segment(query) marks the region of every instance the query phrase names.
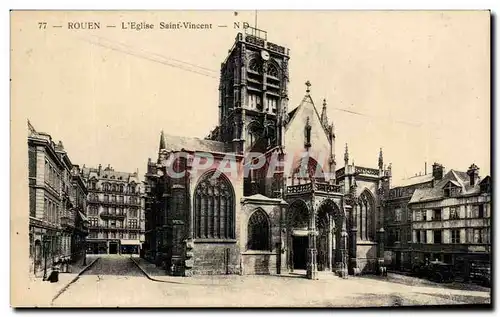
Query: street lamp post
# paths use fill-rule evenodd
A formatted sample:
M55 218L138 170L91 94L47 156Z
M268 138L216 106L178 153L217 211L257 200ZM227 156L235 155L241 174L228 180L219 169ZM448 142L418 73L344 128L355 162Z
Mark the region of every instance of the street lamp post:
M49 241L47 237L45 236L43 237L43 241L44 259L44 269L43 280L45 281L47 277L47 257Z
M86 241L84 241L83 244L83 265L85 266L87 265L86 260L86 252L87 250L86 251L87 244L86 246Z

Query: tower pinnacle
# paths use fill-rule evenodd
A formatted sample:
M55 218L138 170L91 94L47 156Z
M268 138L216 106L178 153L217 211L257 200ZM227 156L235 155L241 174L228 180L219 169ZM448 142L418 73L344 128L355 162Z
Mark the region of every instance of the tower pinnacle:
M383 168L383 157L382 148L380 148L378 163L378 166L381 171Z
M349 157L348 149L348 145L347 142L345 146L344 161L346 166L348 165Z
M323 106L320 119L321 121L321 123L326 131L327 131L329 126L328 122L327 111L326 104L327 106L326 99L323 99Z
M164 136L164 132L162 129L161 133L159 147L159 151L164 150L162 149L166 149L166 145Z

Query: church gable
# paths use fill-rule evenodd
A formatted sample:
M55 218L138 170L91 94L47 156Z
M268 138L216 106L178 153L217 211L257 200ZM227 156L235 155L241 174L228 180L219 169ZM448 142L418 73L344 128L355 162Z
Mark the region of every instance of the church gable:
M330 144L327 133L326 133L320 120L320 118L311 96L308 93L297 108L293 110L293 115L287 125L285 132L285 149L289 154L303 152L306 148L306 143L310 143L310 148L309 150L317 155L326 155L325 159L330 152ZM310 126L310 140L307 140L307 126Z

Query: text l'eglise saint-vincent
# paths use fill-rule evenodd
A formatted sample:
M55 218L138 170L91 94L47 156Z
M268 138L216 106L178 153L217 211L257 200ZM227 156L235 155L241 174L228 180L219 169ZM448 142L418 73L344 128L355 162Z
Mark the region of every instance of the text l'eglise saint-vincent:
M196 30L209 29L213 27L211 23L204 23L182 22L160 22L158 26L159 29L171 30L186 29ZM121 22L121 28L124 29L140 30L149 29L155 29L155 25L151 23L143 22Z

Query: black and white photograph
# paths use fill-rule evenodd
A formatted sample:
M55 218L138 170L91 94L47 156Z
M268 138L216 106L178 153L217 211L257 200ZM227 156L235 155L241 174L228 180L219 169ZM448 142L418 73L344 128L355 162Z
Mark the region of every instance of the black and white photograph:
M492 276L491 59L491 12L487 10L467 11L274 11L270 10L172 11L10 11L11 123L11 307L313 308L445 307L491 307Z

